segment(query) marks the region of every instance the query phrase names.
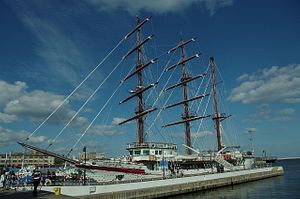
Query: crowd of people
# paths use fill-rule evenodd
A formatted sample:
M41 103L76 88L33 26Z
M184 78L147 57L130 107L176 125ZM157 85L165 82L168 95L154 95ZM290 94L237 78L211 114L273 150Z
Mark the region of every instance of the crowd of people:
M1 174L0 179L0 188L3 189L16 189L29 186L34 186L34 191L39 185L41 186L45 186L52 185L54 184L56 180L56 176L55 171L46 170L48 171L44 173L37 169L33 170L33 172L25 174L16 172L13 170L7 170L3 169L1 170L0 171Z
M18 187L20 183L20 176L19 176L13 171L9 171L1 170L0 185L1 188L3 189L7 188Z

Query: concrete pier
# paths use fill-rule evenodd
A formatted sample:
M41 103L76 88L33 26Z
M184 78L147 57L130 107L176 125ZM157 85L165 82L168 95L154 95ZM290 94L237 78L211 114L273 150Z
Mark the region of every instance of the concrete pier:
M0 199L30 199L34 198L39 199L54 199L52 198L59 199L76 199L73 197L61 195L59 196L55 196L53 193L42 191L38 191L38 192L37 196L33 196L33 192L31 191L17 191L10 189L6 190L0 190Z
M149 198L153 198L169 196L187 193L209 189L226 186L242 183L283 175L283 167L270 167L268 168L264 168L229 172L186 177L151 181L108 185L90 186L73 186L61 187L62 194L87 199L106 199Z

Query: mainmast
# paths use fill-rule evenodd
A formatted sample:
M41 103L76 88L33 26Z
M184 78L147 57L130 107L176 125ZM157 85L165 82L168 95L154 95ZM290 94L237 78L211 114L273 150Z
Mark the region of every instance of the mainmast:
M125 77L122 81L125 81L130 78L136 75L137 77L137 85L136 90L132 91L130 96L120 102L120 104L125 102L135 97L137 97L137 107L135 112L135 116L132 117L118 124L123 124L133 120L137 120L137 143L140 145L144 143L144 119L145 115L156 110L156 108L145 109L143 102L143 93L149 89L155 86L158 82L153 83L146 86L143 85L143 77L142 75L143 69L152 64L158 59L156 58L155 58L151 60L144 63L142 59L142 49L143 45L153 38L153 35L148 36L143 42L142 40L141 33L141 29L144 24L150 20L150 18L147 18L143 21L142 22L138 16L137 19L137 24L135 28L125 36L125 40L126 39L136 32L137 36L137 42L136 46L125 55L124 58L126 58L134 52L137 51L137 57L136 70L132 73Z
M221 136L220 125L221 121L222 121L227 118L231 116L232 115L226 116L226 114L224 113L219 113L218 107L217 96L216 86L215 73L215 64L214 59L212 56L210 59L211 72L211 76L213 92L214 108L214 115L212 119L214 120L215 124L215 128L217 136L217 143L218 151L219 151L223 148Z
M197 96L193 98L188 99L188 86L187 88L188 83L201 77L203 77L207 74L201 74L194 77L190 76L187 74L186 65L187 62L199 57L199 54L196 54L188 58L185 58L184 47L188 44L195 41L195 39L193 38L187 41L183 41L182 37L181 40L179 44L175 47L168 51L168 53L174 52L175 50L180 49L181 57L181 61L167 68L166 71L168 71L175 68L176 67L181 65L181 78L180 82L172 86L168 87L165 91L175 88L179 86L182 86L183 90L183 101L164 107L163 109L174 107L178 105L183 105L183 113L181 119L183 120L164 125L163 127L166 127L180 124L184 123L185 143L186 147L187 146L186 150L186 154L190 155L192 152L190 148L192 148L191 140L190 123L192 121L193 121L205 118L210 116L196 116L190 113L189 108L189 102L195 100L200 99L208 95L209 94L205 94Z

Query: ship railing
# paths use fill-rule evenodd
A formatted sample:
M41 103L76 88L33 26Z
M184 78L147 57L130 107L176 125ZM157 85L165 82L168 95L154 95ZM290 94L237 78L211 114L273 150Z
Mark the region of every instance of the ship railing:
M86 184L89 185L105 185L118 184L122 184L138 182L144 182L158 180L171 179L189 177L196 176L200 176L212 174L216 173L218 172L211 170L213 171L208 171L203 173L185 174L183 172L183 175L166 175L164 179L162 176L160 176L149 178L143 178L143 175L139 176L141 177L137 179L123 180L115 180L103 182L98 182L94 180L88 178ZM65 181L56 181L51 185L48 186L66 186L83 185L83 181L81 180L67 180ZM234 171L238 171L255 169L268 168L273 165L269 164L265 166L259 165L255 165L254 168L244 169L246 168L239 168L234 170ZM233 171L224 171L224 173L231 172Z
M121 181L117 180L104 182L98 182L89 178L87 179L86 184L88 186L102 185L121 184L131 183L138 182L143 182L168 179L182 178L196 176L203 176L216 173L218 172L207 172L203 173L193 174L173 175L166 175L164 179L162 176L150 178L142 178L142 175L140 179L122 180ZM57 180L50 185L46 185L49 186L74 186L83 185L83 180L68 179L66 180ZM20 190L26 186L19 185L15 188L21 189ZM238 169L241 170L250 170L248 169ZM232 172L230 171L225 171L224 173L228 172ZM30 185L26 187L30 187L33 185Z
M142 147L151 148L157 148L168 149L172 149L176 150L177 149L177 145L176 144L166 143L154 143L148 142L150 143L145 143L141 144L135 143L127 144L127 149L132 148L144 148Z

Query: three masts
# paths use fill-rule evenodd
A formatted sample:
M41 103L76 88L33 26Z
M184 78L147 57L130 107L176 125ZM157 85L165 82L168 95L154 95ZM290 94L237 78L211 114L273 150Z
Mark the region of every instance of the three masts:
M119 103L121 104L135 98L137 99L137 105L135 115L119 123L121 125L135 120L137 124L137 141L127 146L132 161L146 163L147 167L155 170L158 161L169 157L169 159L176 162L178 157L177 148L177 144L168 143L146 142L145 137L145 130L144 126L145 118L148 114L157 110L157 108L152 106L149 108L145 107L144 93L157 85L159 81L144 85L143 79L143 71L157 61L157 57L148 61L143 59L143 46L149 42L155 36L151 35L142 40L142 28L150 19L141 20L137 17L137 24L134 29L125 36L125 39L136 35L136 45L124 55L122 59L125 59L135 53L137 53L137 58L135 70L124 78L121 82L127 81L129 79L136 77L137 81L136 88L130 91L130 95ZM203 78L208 75L205 73L192 76L187 72L187 63L190 61L199 57L201 53L197 53L190 57L186 57L185 52L185 48L190 44L194 42L195 38L186 41L181 37L179 44L167 52L167 54L174 53L179 50L180 56L180 60L176 63L166 68L165 72L181 67L181 77L179 82L164 89L164 92L174 89L182 88L182 100L173 104L161 108L163 110L183 105L183 112L180 120L163 125L163 128L182 124L184 125L184 129L186 152L184 159L185 160L178 163L187 165L180 166L189 168L190 166L199 168L208 162L212 165L215 160L214 157L204 161L199 163L196 155L196 160L192 152L194 151L191 140L191 122L211 117L212 115L198 116L191 112L190 109L189 103L203 98L211 94L205 93L189 98L188 85L192 82L201 78ZM221 141L220 122L229 116L219 113L217 101L216 82L214 72L215 63L213 58L210 59L212 87L212 91L214 102L214 110L213 119L215 123L215 127L217 136L218 151L222 151L224 149ZM51 152L50 151L37 148L26 143L19 143L23 146L62 159L76 165L78 162ZM190 159L194 162L189 163Z
M130 152L131 155L134 155L134 149L143 148L150 146L145 142L144 133L144 119L146 115L158 109L154 107L145 110L143 99L143 93L155 86L158 82L153 83L146 86L143 85L143 78L142 73L145 68L155 62L157 58L144 62L142 59L142 48L147 42L153 38L153 35L148 36L145 40L142 41L141 34L141 30L143 25L151 19L147 17L143 22L137 17L137 25L133 30L126 35L126 39L136 32L137 38L136 46L127 53L124 57L125 59L136 51L137 55L137 59L136 70L121 81L125 81L133 76L137 76L137 90L131 91L131 95L127 98L120 102L120 104L125 102L135 97L137 98L137 108L134 116L119 123L121 125L129 122L133 120L137 120L137 142L132 144L127 148ZM181 120L169 123L162 126L163 127L167 127L177 125L184 124L184 130L186 150L186 155L192 155L191 132L191 122L194 121L210 117L212 115L198 116L190 112L189 103L191 102L205 97L209 95L208 93L189 98L188 89L188 84L207 75L206 73L194 76L190 76L187 72L187 63L192 60L199 57L201 53L198 53L190 57L186 58L185 51L185 47L189 44L195 41L195 37L185 42L182 37L178 45L168 51L167 54L173 53L176 51L180 51L180 61L168 67L165 72L172 70L178 67L181 67L181 78L179 82L174 85L170 86L163 91L167 91L181 86L182 88L183 97L182 101L163 107L163 110L183 105L183 112ZM220 127L220 122L228 116L219 113L218 109L216 87L216 83L214 73L214 59L210 58L212 86L214 103L214 114L213 119L215 122L215 126L217 137L218 151L222 150L222 145ZM153 147L155 143L151 143Z

